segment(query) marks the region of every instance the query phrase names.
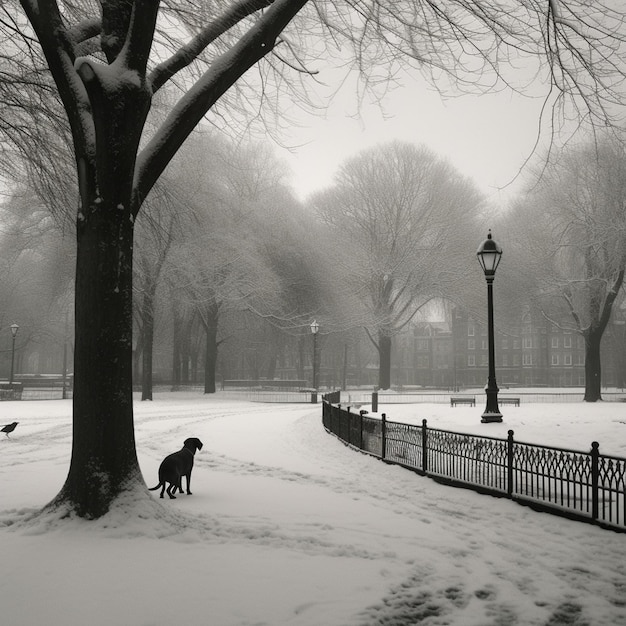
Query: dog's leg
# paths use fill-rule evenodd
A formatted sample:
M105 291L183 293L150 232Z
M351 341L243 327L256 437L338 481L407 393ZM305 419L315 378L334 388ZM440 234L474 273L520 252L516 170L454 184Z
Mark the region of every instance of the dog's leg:
M192 493L190 490L190 486L191 470L187 475L186 473L187 489L187 493L188 495L192 495ZM182 485L182 478L181 480L181 487ZM181 491L182 493L182 488Z

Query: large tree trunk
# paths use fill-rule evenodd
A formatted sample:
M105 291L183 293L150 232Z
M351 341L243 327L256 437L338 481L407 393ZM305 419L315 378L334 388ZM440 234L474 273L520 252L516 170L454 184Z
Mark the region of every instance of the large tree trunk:
M584 334L585 344L585 392L584 401L589 402L594 402L602 400L601 393L601 348L602 331L589 331Z
M377 346L379 354L379 381L378 385L380 389L389 389L391 386L391 337L381 334L380 333Z
M97 202L94 197L92 215L78 232L75 311L76 325L73 408L74 415L72 456L68 477L54 504L67 503L80 517L97 518L106 513L114 499L134 482L143 484L135 449L132 396L132 249L133 225L128 212L117 209L117 202Z
M67 507L83 518L99 518L108 511L112 503L122 492L144 484L139 467L135 447L132 392L132 266L134 219L131 202L136 153L151 98L145 85L125 81L123 77L99 76L100 68L85 61L78 70L88 91L92 109L98 150L94 161L87 154L77 159L81 205L78 213L75 306L76 337L74 371L72 458L66 482L53 504Z

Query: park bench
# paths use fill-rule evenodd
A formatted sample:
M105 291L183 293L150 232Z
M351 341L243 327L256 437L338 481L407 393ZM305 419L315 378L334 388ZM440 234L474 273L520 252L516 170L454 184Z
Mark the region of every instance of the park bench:
M498 400L499 404L505 404L517 406L519 407L520 405L520 398L518 397L499 397Z
M475 396L454 396L450 398L451 407L454 407L459 404L465 404L475 406L476 401L475 400Z

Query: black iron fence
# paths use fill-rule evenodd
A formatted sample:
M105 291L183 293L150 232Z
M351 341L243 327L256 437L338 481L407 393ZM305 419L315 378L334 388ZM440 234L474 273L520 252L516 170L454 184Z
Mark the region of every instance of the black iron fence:
M323 424L327 431L334 434L348 445L379 458L388 463L396 464L445 483L471 488L480 492L506 497L538 509L589 522L626 533L626 459L600 454L598 443L593 441L590 452L562 449L515 441L513 431L509 431L507 440L428 428L425 418L421 426L389 421L383 413L381 419L367 416L365 410L355 413L329 400L329 395L323 397Z

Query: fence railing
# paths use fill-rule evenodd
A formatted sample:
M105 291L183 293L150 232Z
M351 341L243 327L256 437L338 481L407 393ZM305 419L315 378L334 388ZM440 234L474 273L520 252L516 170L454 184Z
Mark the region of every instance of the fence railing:
M329 400L328 395L323 397L323 423L326 430L351 446L379 458L388 463L396 464L445 483L472 488L477 491L505 497L539 509L620 531L626 532L626 458L601 455L598 442L593 442L589 452L563 449L516 441L511 429L506 440L429 428L424 418L421 426L389 421L383 413L381 419L367 416L365 410L355 413Z

